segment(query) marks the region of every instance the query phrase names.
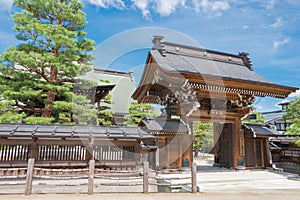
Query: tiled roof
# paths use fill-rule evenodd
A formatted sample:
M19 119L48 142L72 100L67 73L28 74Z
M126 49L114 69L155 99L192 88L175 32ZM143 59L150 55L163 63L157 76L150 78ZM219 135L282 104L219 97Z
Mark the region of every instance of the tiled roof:
M113 138L111 139L118 138L138 139L140 138L151 138L155 139L155 137L142 130L141 128L133 127L114 127L92 126L70 125L42 125L20 124L0 124L0 136L9 137L29 137L27 136L34 137L32 136L39 137L43 137L47 138L51 137L58 138L64 137L69 138L69 137L80 138Z
M182 132L186 133L188 132L188 128L182 121L178 120L161 118L143 118L143 119L140 124L141 125L145 125L148 130L152 132L162 131L178 133L176 132Z
M183 72L208 76L218 77L232 79L262 83L275 84L261 76L253 71L252 67L251 62L245 53L240 53L239 55L231 54L203 49L177 44L166 42L161 42L163 49L154 49L149 52L152 57L158 64L161 67L165 70L179 72ZM248 59L248 63L245 62L245 58Z
M286 113L282 112L282 110L277 110L279 111L266 112L261 114L265 117L265 121L266 125L268 123L273 123L275 121L279 121L283 120L282 117L282 116Z
M260 124L243 124L244 127L250 130L252 130L254 135L259 136L267 136L271 137L273 136L277 136L281 135L281 133L275 130L269 128L264 125Z

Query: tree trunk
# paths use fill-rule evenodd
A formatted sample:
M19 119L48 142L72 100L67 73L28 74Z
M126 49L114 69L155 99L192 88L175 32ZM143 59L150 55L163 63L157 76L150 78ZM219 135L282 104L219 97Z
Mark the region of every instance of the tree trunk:
M46 103L42 114L42 117L48 118L51 117L52 109L52 103L54 102L56 94L56 91L54 90L50 90L48 91L48 95L47 99L49 103ZM51 67L50 76L49 82L57 82L57 78L58 72L56 67Z
M50 103L45 104L44 111L43 109L42 117L48 118L51 117L52 110L52 102L54 102L55 96L56 95L55 92L56 91L50 90L48 92L48 97L47 99Z

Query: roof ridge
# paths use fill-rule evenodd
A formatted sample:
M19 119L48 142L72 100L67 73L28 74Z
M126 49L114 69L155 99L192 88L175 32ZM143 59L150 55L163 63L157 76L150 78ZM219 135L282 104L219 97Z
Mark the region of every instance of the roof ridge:
M190 49L204 51L212 53L223 54L223 55L232 56L240 58L242 58L242 56L238 54L230 53L214 50L198 47L188 45L180 44L166 41L162 41L164 42L160 42L163 44L172 46L177 47L175 46L180 47L181 47Z

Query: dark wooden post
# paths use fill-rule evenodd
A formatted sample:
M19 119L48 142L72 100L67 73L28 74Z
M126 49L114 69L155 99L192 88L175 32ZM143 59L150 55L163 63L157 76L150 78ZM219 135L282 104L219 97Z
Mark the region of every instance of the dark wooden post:
M143 164L143 193L148 193L149 191L149 163L150 162L146 161Z
M28 161L27 173L26 178L25 193L25 195L31 195L32 191L32 181L33 177L34 163L35 160L32 158L31 157Z
M255 167L259 166L257 164L257 155L256 142L256 138L253 139L254 143L253 142L254 146L253 149L254 147L254 152L255 158L254 156L255 160Z
M35 141L34 143L31 143L29 147L29 158L34 158L36 161L38 158L38 145Z
M261 167L265 168L263 167L265 167L264 152L264 142L263 144L264 140L262 139L260 139L261 147Z
M197 167L196 163L193 162L192 165L192 193L197 193Z
M95 164L95 160L90 160L89 163L89 169L88 184L88 194L91 195L93 194L94 186L94 174Z
M214 139L214 162L215 164L219 164L219 155L220 157L219 148L219 142L220 134L219 125L221 124L217 123L213 123Z
M94 146L94 140L92 139L90 139L88 143L86 145L86 161L94 160L93 152Z

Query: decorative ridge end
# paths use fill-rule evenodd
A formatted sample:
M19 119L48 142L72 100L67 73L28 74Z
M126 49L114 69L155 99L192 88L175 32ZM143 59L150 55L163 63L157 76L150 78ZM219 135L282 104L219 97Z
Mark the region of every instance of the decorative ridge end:
M162 56L166 56L166 53L165 46L162 41L164 38L164 36L160 36L156 35L154 36L153 37L152 42L154 45L152 49L154 50L158 50Z
M239 52L239 56L241 56L246 67L250 69L252 71L253 71L253 67L251 59L249 57L249 53L243 52Z

